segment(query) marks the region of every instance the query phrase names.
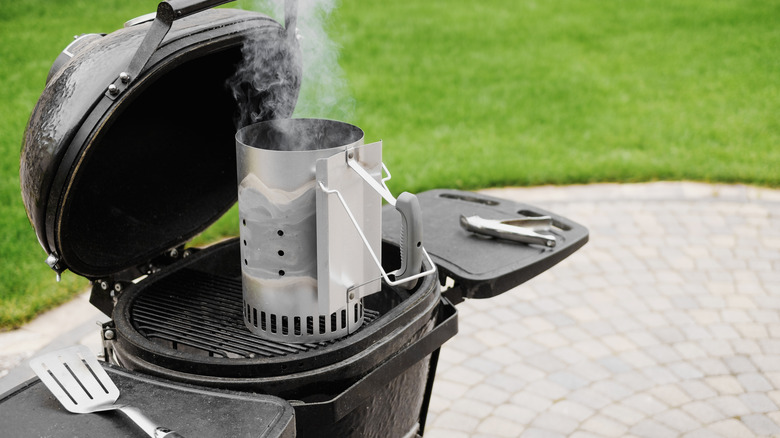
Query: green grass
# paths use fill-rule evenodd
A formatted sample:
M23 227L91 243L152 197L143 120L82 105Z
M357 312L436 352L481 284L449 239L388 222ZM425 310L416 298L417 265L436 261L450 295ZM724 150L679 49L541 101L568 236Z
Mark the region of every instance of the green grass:
M384 157L394 177L390 184L393 191L420 191L436 187L476 188L492 186L583 183L606 181L693 180L780 186L780 2L751 0L638 0L602 2L580 0L448 2L342 0L329 25L330 35L341 47L341 63L354 104L299 115L343 118L364 128L369 141L384 139ZM24 213L19 193L18 167L19 151L26 120L41 91L50 63L76 33L114 31L127 19L154 10L155 1L16 0L0 7L0 240L0 328L16 327L41 311L62 302L86 287L86 281L69 274L57 285ZM235 209L196 242L202 243L237 231ZM317 89L309 88L302 95L317 96Z

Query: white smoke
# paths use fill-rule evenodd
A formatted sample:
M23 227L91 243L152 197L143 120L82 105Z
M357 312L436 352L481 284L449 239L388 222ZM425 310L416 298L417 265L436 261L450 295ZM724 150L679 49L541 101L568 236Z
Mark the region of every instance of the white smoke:
M294 57L295 68L302 68L302 79L293 117L328 118L348 121L352 118L354 110L354 100L351 96L344 73L338 62L340 48L328 35L326 31L332 13L337 7L337 0L297 0L297 18L296 35L300 50L300 58ZM235 75L229 82L241 110L241 115L237 123L239 127L264 119L284 116L289 113L295 93L290 93L290 87L298 87L289 65L279 61L286 57L293 58L286 43L268 44L268 38L250 38L245 44L242 50L244 58ZM242 2L240 7L269 15L280 23L284 23L285 0L255 0Z

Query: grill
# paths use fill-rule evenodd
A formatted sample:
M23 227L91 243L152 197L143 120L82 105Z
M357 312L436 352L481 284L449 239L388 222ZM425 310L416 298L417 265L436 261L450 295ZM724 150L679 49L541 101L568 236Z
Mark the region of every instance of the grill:
M294 411L281 435L266 435L267 427L252 431L264 436L413 437L423 434L440 346L457 332L456 304L466 298L488 298L502 294L563 260L588 241L587 228L533 206L447 189L394 197L384 183L390 176L381 159L382 142L363 144L362 136L326 146L327 155L305 163L297 174L289 156L269 158L253 140L245 156L234 120L237 104L277 104L252 126L301 124L291 117L302 81L301 52L296 36L297 0L285 0L285 25L259 13L212 7L228 0L166 0L152 19L140 17L113 33L81 35L57 58L25 132L20 165L22 198L49 265L58 275L67 269L92 281L91 303L113 319L103 327L105 366L145 381L145 387L181 388L201 394L221 393L259 401L273 401ZM245 54L246 40L259 45L260 65L278 67L270 81L281 86L239 97L225 87ZM50 406L31 396L19 401L23 412L35 413L35 422L86 436L123 435L95 425L89 416L65 416L49 422ZM229 239L204 249L185 249L186 243L220 218L239 200L241 239ZM192 401L152 394L162 421L187 437L201 434L199 423L183 420L181 412L200 412ZM287 217L294 200L300 200L307 214ZM235 422L232 415L198 418L202 422ZM209 395L199 408L209 413L220 398ZM266 198L241 197L241 190L255 190ZM245 88L264 84L261 78L238 85ZM253 170L235 184L242 165ZM262 209L274 209L272 227ZM284 151L298 157L304 151ZM292 185L296 173L303 181Z
M338 341L323 341L315 343L295 344L265 340L251 333L243 323L241 279L189 269L184 269L180 276L166 278L158 282L135 300L130 310L133 326L141 335L162 346L193 356L203 356L229 358L275 357L313 351L332 344ZM377 311L364 309L365 325L369 325L381 314Z

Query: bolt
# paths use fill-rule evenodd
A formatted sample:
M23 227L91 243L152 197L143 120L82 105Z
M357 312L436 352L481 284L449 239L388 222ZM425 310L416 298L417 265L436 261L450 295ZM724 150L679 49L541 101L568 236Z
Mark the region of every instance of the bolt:
M106 330L104 333L104 338L108 340L110 340L114 339L115 335L115 332L112 330Z
M111 84L108 88L108 92L112 95L116 95L119 93L119 89L118 88L115 84Z
M129 74L125 72L121 72L119 76L120 79L122 83L127 84L130 80L131 78Z
M191 255L191 251L188 249L187 249L183 251L182 257L185 258Z
M177 258L179 255L178 250L175 248L170 250L169 255L172 258Z

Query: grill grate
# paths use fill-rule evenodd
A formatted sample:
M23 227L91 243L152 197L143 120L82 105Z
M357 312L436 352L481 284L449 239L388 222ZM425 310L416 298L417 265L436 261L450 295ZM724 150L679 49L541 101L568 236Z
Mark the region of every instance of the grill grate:
M237 358L277 357L309 351L338 342L337 340L303 344L281 343L262 339L253 334L245 327L242 306L242 289L241 280L189 269L185 269L181 274L162 279L146 290L132 303L131 316L135 329L147 339L176 350L202 356ZM379 316L379 312L364 308L364 327L370 324Z

